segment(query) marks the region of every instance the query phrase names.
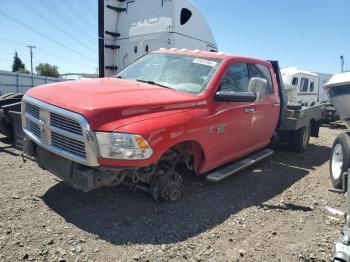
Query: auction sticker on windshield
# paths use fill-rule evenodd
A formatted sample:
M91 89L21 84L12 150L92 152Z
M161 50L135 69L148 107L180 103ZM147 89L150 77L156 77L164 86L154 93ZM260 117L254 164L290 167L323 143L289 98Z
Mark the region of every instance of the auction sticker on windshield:
M214 67L217 63L218 62L202 59L196 58L193 62L193 63L205 65L212 67Z

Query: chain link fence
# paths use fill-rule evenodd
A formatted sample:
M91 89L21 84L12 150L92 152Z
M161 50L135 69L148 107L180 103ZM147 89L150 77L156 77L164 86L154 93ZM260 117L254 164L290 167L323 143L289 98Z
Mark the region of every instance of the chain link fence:
M29 89L33 87L45 84L56 82L65 81L64 79L60 78L40 76L20 73L16 73L7 71L0 70L0 95L8 93L24 93Z

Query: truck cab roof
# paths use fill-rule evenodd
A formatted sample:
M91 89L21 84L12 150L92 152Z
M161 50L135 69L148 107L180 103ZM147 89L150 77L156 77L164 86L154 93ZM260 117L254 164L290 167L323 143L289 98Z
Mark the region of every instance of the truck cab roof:
M215 59L226 60L230 60L234 59L241 60L245 60L243 61L253 63L264 64L272 67L271 63L268 61L255 58L248 57L232 54L220 52L213 52L197 50L179 49L174 49L176 48L168 49L162 48L158 50L153 52L154 53L164 53L169 54L186 55L199 57Z

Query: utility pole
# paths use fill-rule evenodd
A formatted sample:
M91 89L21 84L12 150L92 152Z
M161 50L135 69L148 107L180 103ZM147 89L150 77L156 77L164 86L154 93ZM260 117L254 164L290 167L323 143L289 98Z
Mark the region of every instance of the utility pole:
M30 45L26 47L30 48L31 65L31 77L32 87L34 86L33 71L33 49L37 47Z
M30 48L30 52L31 62L31 73L33 76L33 50L31 50L37 47L30 45L26 47Z
M344 56L342 55L340 56L341 64L341 73L344 72L344 65L345 61L344 60Z

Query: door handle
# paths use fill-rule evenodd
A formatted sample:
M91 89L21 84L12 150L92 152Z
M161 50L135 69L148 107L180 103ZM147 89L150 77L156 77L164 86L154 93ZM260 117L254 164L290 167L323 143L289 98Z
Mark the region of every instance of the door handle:
M276 107L280 107L280 103L275 103L271 106Z
M246 108L245 111L245 113L250 113L255 112L255 109L253 108Z

